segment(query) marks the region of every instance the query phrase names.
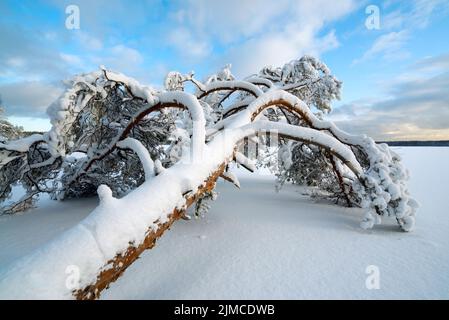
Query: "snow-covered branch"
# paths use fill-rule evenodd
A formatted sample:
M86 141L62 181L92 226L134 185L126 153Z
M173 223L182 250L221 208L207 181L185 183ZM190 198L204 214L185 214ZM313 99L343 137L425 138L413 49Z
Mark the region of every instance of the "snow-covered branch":
M264 92L255 85L249 82L243 81L214 81L204 87L204 92L199 93L198 99L201 99L212 93L216 91L224 90L239 91L243 91L248 93L256 97L260 96Z
M151 179L155 175L154 164L148 151L143 144L139 141L133 138L127 138L117 143L117 147L124 149L129 149L135 152L138 156L143 166L145 174L146 180Z
M240 139L257 134L259 132L268 132L275 133L286 138L304 142L309 144L316 145L329 151L343 162L358 178L362 178L363 172L361 167L350 148L343 144L333 137L325 133L309 128L295 126L278 122L264 121L256 121L237 129L239 131Z

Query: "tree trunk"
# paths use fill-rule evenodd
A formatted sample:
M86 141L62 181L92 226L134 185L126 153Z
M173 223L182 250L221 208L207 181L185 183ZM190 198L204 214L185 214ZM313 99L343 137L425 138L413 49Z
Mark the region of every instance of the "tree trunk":
M124 253L118 254L106 264L104 268L97 277L96 282L81 289L72 292L77 300L91 300L99 298L100 295L103 290L108 288L111 283L116 281L133 262L138 259L141 253L146 250L154 247L158 238L162 236L166 230L169 230L173 223L184 216L185 210L193 204L207 192L212 191L215 187L217 179L224 171L226 167L226 163L222 163L213 174L209 176L202 186L199 187L197 192L193 195L188 196L186 199L186 209L180 210L175 208L168 218L167 222L158 224L157 231L149 230L148 233L143 242L137 245L130 245Z

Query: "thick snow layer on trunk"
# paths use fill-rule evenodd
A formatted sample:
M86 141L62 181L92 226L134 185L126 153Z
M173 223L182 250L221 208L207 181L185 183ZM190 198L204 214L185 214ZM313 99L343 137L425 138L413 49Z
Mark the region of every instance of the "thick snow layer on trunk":
M205 147L204 156L200 162L193 162L187 157L169 169L164 171L129 194L121 199L113 198L110 192L102 185L99 189L101 203L88 217L47 245L19 261L6 272L0 276L0 297L6 294L10 297L23 298L40 298L44 299L59 298L73 298L72 290L81 288L95 281L98 273L102 267L118 253L126 250L131 242L137 244L143 240L149 228L156 228L159 222L164 222L175 207L182 208L185 204L184 193L193 192L206 180L208 176L222 164L224 159L231 158L234 151L234 136L222 134ZM65 272L68 266L72 266L79 272L80 280L76 288L66 284L67 276Z

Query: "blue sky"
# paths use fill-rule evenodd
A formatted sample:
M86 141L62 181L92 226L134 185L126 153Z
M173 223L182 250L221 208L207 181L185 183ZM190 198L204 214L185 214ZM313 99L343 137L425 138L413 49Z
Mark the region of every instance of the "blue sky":
M167 72L173 70L184 72L194 70L200 79L231 62L234 74L241 77L257 72L265 65L279 65L307 54L318 56L343 83L342 99L334 103L334 111L328 116L349 132L370 134L377 139L449 139L449 107L447 96L449 89L449 2L440 0L416 1L353 1L291 0L163 1L76 0L18 1L0 0L0 94L9 119L29 130L47 130L50 126L44 110L61 93L62 81L77 73L91 71L102 65L136 78L144 83L160 87ZM66 6L76 4L80 11L80 28L72 31L66 28ZM364 24L369 15L364 11L370 4L379 7L380 22L379 29L368 29Z

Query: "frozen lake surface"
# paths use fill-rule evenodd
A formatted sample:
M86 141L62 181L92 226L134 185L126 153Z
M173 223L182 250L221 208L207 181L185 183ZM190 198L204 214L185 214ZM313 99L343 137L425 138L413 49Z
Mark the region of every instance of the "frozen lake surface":
M361 213L359 209L344 208L324 203L317 203L301 194L301 188L288 186L276 194L272 177L264 175L248 175L239 171L241 190L226 182L220 182L217 189L219 196L204 219L177 222L158 242L155 248L146 252L102 295L102 299L287 299L332 298L336 299L449 298L449 192L447 186L449 179L449 148L427 147L396 147L396 151L403 157L405 165L411 171L410 192L420 203L415 231L408 233L401 232L393 219L366 231L360 228ZM0 271L21 257L29 253L79 222L98 204L96 199L57 202L43 199L38 208L17 216L0 217ZM366 288L367 271L379 270L379 290Z

